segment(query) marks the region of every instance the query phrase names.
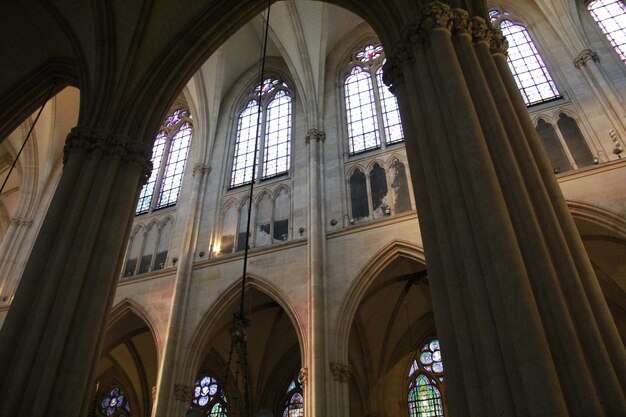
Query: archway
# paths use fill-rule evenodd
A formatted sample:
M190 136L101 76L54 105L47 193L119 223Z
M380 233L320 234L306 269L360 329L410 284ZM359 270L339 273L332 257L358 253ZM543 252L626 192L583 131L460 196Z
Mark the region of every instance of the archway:
M353 316L348 337L348 348L350 412L350 416L361 416L386 414L393 415L406 415L406 373L416 348L423 340L436 334L429 287L424 263L416 259L414 255L398 253L397 248L388 248L382 256L387 258L369 280L367 287L363 292Z
M119 416L147 417L151 415L158 370L158 352L155 336L149 323L139 308L127 301L116 308L111 316L112 320L104 338L103 353L95 371L95 385L92 389L93 402L90 404L89 415L102 417Z
M302 364L302 352L299 333L295 327L293 314L285 310L285 303L278 300L268 292L262 290L258 284L258 279L251 278L252 284L246 291L246 310L251 319L251 325L247 329L248 395L250 407L250 415L255 415L260 411L270 411L275 415L282 415L285 395L289 390L291 382L298 380ZM243 372L241 366L237 372L237 355L233 354L231 362L230 372L226 375L231 345L231 336L233 316L239 309L238 284L221 297L224 301L221 306L214 306L201 323L198 334L202 333L203 326L210 323L210 328L202 336L200 362L195 366L193 381L189 381L194 387L190 406L200 408L208 414L219 398L204 399L195 386L202 388L202 379L207 377L212 378L224 389L229 415L240 413L244 398Z

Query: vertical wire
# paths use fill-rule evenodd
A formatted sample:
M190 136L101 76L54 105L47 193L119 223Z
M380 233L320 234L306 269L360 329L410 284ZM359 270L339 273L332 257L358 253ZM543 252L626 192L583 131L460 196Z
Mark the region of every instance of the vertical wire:
M271 4L271 0L268 0L268 8L263 41L263 49L261 62L260 79L260 85L258 99L258 104L257 121L255 143L253 162L248 205L248 212L244 253L243 264L243 273L241 291L240 307L239 312L240 319L244 318L245 290L247 270L249 246L252 209L252 201L254 186L256 178L256 172L258 153L259 149L262 108L261 102L263 91L263 86L265 75L265 71L267 50Z
M10 176L13 171L20 156L27 142L30 137L33 130L47 103L50 99L55 88L57 84L56 80L51 87L37 115L26 136L10 168L0 189L0 193L1 195L7 183Z

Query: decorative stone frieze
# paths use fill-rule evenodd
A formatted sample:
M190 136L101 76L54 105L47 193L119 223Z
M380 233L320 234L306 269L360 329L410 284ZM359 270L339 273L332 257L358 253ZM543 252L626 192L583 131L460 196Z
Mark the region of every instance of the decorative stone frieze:
M402 31L402 36L392 46L386 55L386 61L383 68L383 81L393 92L395 87L403 82L402 67L413 62L413 49L427 44L429 38L432 31L438 29L446 29L456 36L471 34L473 43L488 42L492 53L506 53L509 44L500 29L493 29L482 16L471 16L467 10L459 8L453 8L443 3L436 1L428 4L424 9L421 16L416 23L408 24Z
M334 380L341 382L348 382L352 374L352 368L348 365L335 362L330 362L331 373L332 373Z
M205 164L198 163L194 165L193 171L193 175L194 177L198 175L203 176L209 175L211 168L209 165Z
M326 133L323 131L316 129L309 129L307 133L305 141L306 141L306 144L310 144L311 141L322 142L324 142L326 137Z
M193 386L189 386L182 384L175 384L174 389L174 395L176 400L186 403L190 403L193 398L194 388Z
M591 61L595 62L599 62L599 58L598 54L594 51L590 49L585 49L579 53L573 62L575 67L579 69L584 66L586 66L587 62Z
M306 386L308 382L308 368L304 367L300 369L298 376L299 381L300 381L303 386Z
M145 179L147 180L152 168L151 158L152 150L151 145L140 141L131 140L128 136L121 134L117 134L105 131L98 131L88 128L77 126L72 129L67 138L64 149L64 163L67 162L70 153L81 153L85 155L95 152L99 152L110 155L117 155L124 161L140 165L146 171Z

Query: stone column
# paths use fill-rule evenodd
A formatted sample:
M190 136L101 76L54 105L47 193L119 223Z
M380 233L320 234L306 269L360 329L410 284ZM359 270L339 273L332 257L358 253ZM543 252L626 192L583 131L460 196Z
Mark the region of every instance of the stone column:
M0 305L5 304L10 304L14 293L18 278L16 276L20 267L18 262L22 265L24 264L19 262L20 256L20 252L28 247L25 241L29 231L33 223L32 219L20 217L12 217L5 236L0 247L2 254L0 257L0 275L5 282L0 283Z
M305 399L305 406L310 417L321 417L327 414L326 382L325 375L326 370L325 303L324 266L323 243L324 237L324 226L322 220L321 176L320 161L321 148L325 138L325 132L316 129L312 129L307 132L306 140L309 150L309 214L308 230L309 294L309 357L307 361L307 366L309 370L307 390L308 395Z
M125 243L129 233L133 210L141 183L145 180L150 160L150 146L121 135L77 127L69 135L66 143L63 173L26 266L0 335L0 387L3 399L0 403L0 417L26 416L34 417L54 415L68 417L86 415L89 400L88 392L98 359L105 322L115 291Z
M608 82L599 65L600 60L598 54L594 51L588 48L582 50L573 61L574 66L581 71L583 75L588 82L595 95L598 99L607 117L615 129L626 134L626 126L621 115L625 112L624 104L624 100L616 93Z
M184 358L186 353L183 348L185 321L189 296L189 291L198 236L199 226L204 195L201 190L205 189L207 179L211 169L209 165L195 164L193 171L193 184L188 209L189 216L185 220L185 229L179 255L179 260L168 328L166 343L159 370L157 396L153 416L183 415L185 409L190 408L192 397L186 403L170 401L172 397L179 398L178 390L190 381L182 381L174 386L173 382L178 376L180 363Z
M467 11L436 2L425 7L419 21L404 30L405 36L394 45L385 67L385 79L398 97L428 265L435 316L445 364L449 408L452 415L488 416L609 416L626 414L623 390L625 352L603 298L580 239L506 63L506 42L499 31L490 30L483 17L470 17Z

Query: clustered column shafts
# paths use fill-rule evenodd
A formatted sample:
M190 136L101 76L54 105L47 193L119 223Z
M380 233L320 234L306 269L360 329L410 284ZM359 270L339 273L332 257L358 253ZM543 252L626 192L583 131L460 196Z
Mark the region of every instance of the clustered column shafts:
M145 179L150 163L150 145L123 136L84 128L74 128L68 137L65 150L65 168L25 269L13 303L0 333L0 370L0 386L4 395L0 408L0 416L13 417L17 415L36 417L48 415L79 416L88 413L89 393L82 397L94 375L104 329L102 325L108 315L117 284L117 272L122 261L121 248L128 237L129 216L137 199L140 186ZM107 239L101 238L105 230Z
M452 415L557 416L601 416L622 415L626 410L623 391L625 352L591 266L518 91L505 59L506 40L481 17L470 17L467 11L436 2L425 7L419 21L405 29L403 39L396 43L385 66L385 80L397 94L406 136L407 154L411 163L413 180L429 269L435 315L446 365L448 404Z

